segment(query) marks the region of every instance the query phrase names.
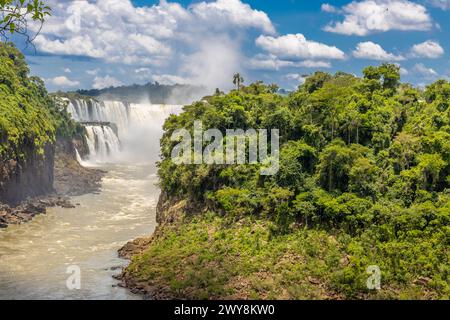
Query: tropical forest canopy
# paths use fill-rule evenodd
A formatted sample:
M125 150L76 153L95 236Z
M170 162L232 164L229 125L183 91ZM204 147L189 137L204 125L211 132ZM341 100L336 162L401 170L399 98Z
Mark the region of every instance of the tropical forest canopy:
M364 69L362 78L342 72L334 74L316 72L286 98L276 94L277 87L259 82L244 86L225 95L219 92L185 108L181 115L169 117L165 125L165 134L162 140L162 161L158 164L162 190L174 198L188 199L190 203L205 203L208 209L231 221L250 218L272 221L271 237L294 235L299 228L318 229L337 236L339 244L351 258L351 263L345 267L335 268L327 276L333 278L333 286L350 297L365 289L365 268L372 263L381 267L385 281L399 286L410 284L416 279L423 279L439 294L449 294L450 200L450 83L441 79L422 90L400 82L399 68L391 63ZM224 132L230 128L253 128L280 129L281 151L279 172L273 177L261 176L258 165L175 165L171 160L170 153L176 142L170 140L172 132L180 128L192 128L194 120L201 120L205 129L218 128Z

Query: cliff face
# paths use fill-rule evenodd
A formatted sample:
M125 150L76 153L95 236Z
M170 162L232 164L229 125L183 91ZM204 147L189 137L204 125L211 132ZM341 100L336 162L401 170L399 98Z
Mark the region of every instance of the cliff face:
M70 157L74 160L76 160L76 149L81 157L89 156L89 148L86 139L84 131L83 134L77 134L72 137L68 137L64 138L62 137L57 139L56 146L56 154L64 154Z
M59 160L60 177L67 177L63 170L72 168L78 169L79 165L76 160L75 146L83 157L88 150L84 136L84 130L82 126L72 121L64 106L50 96L46 91L44 82L40 79L29 75L29 69L23 55L10 43L0 43L0 204L15 206L28 198L40 197L54 192L54 183L57 177L54 171L57 158L62 158L70 162L70 166ZM88 171L76 170L84 174L80 181L89 180ZM71 178L66 178L67 184L71 182ZM65 185L63 180L58 186ZM100 179L95 175L96 180ZM0 217L2 212L0 207Z
M67 196L74 196L88 193L97 192L100 188L104 172L99 170L85 168L80 165L76 159L75 146L83 148L84 140L74 136L74 138L58 138L55 144L48 144L44 149L44 155L31 148L28 152L24 152L26 161L6 160L0 160L0 229L12 224L20 224L30 221L36 216L46 212L46 208L58 206L65 208L75 208Z
M74 208L66 196L78 195L98 191L104 172L85 168L77 162L75 147L82 158L89 152L84 129L80 124L75 123L67 112L65 104L49 95L42 80L38 78L29 76L29 70L24 57L13 45L0 42L0 228L5 228L9 225L24 223L45 212L47 207L60 206L66 208Z
M29 76L29 70L23 55L10 43L0 43L0 202L15 205L29 197L34 197L46 194L53 191L54 142L57 128L62 131L64 120L47 94L44 84L40 79Z
M3 203L14 206L27 199L49 194L55 191L61 195L83 194L89 190L96 190L102 175L97 171L90 171L80 166L76 160L76 148L82 157L89 152L84 136L78 135L73 138L58 138L56 143L48 143L44 148L44 154L40 155L34 147L28 147L26 151L21 150L25 156L23 161L15 159L10 160L0 159L0 203ZM76 188L70 186L70 179L78 180L73 182L75 187L79 179L79 191L69 191ZM85 177L90 173L95 176L100 175L93 182ZM58 160L58 166L55 165Z
M53 171L54 165L54 154L55 152L53 144L47 144L44 148L44 154L41 155L32 147L27 148L24 153L26 160L1 160L0 165L0 202L15 205L29 197L34 197L43 195L53 192L53 187L54 175Z
M80 165L76 158L76 151L77 149L81 157L89 152L84 136L78 136L73 138L58 139L56 144L55 165L54 173L55 177L54 186L55 190L58 195L72 196L76 196L88 193L96 192L99 190L101 180L104 175L104 171L86 168Z

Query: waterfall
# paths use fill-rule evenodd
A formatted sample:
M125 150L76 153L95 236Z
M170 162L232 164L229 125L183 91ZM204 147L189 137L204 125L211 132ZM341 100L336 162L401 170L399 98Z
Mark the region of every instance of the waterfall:
M80 155L78 150L75 148L76 158L77 162L81 165L83 165L83 161Z
M75 121L80 122L107 122L114 123L120 130L124 130L128 127L129 117L129 104L115 101L96 101L91 99L85 100L78 99L76 100L70 100L68 105L67 110Z
M114 101L96 101L92 99L77 99L69 101L67 110L75 121L82 122L85 126L87 134L86 138L90 154L88 160L89 162L99 163L121 161L154 161L158 160L159 152L159 141L163 133L162 126L166 118L171 114L180 114L182 106L174 105L130 104ZM117 128L117 135L112 128L114 124Z
M86 125L87 138L86 136L89 149L89 154L90 160L93 160L97 162L109 162L115 158L119 154L120 148L120 142L118 138L112 129L108 126L96 126Z

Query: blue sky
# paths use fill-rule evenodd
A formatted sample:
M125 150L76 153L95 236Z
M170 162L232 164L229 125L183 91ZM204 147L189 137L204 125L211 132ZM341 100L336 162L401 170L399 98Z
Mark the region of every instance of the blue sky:
M259 80L277 83L288 89L294 88L304 80L302 76L318 70L333 72L340 70L357 74L367 65L377 65L383 62L392 62L401 65L403 80L418 85L424 85L440 78L448 79L450 75L449 53L450 49L450 0L340 0L336 1L284 0L247 0L184 1L106 0L89 1L47 0L53 8L53 15L35 41L37 52L28 48L25 52L33 74L42 77L51 91L97 88L113 85L153 82L168 83L192 83L227 89L231 87L231 74L240 71L248 82ZM19 48L24 48L19 38L15 40Z

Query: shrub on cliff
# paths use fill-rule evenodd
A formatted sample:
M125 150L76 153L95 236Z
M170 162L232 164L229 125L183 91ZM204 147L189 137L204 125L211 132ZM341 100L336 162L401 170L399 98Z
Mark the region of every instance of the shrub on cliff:
M0 43L0 158L4 160L13 159L24 160L25 150L34 150L39 154L43 154L44 146L55 141L56 136L70 136L76 133L79 129L66 112L57 106L49 96L41 79L29 76L29 69L22 54L11 43Z

